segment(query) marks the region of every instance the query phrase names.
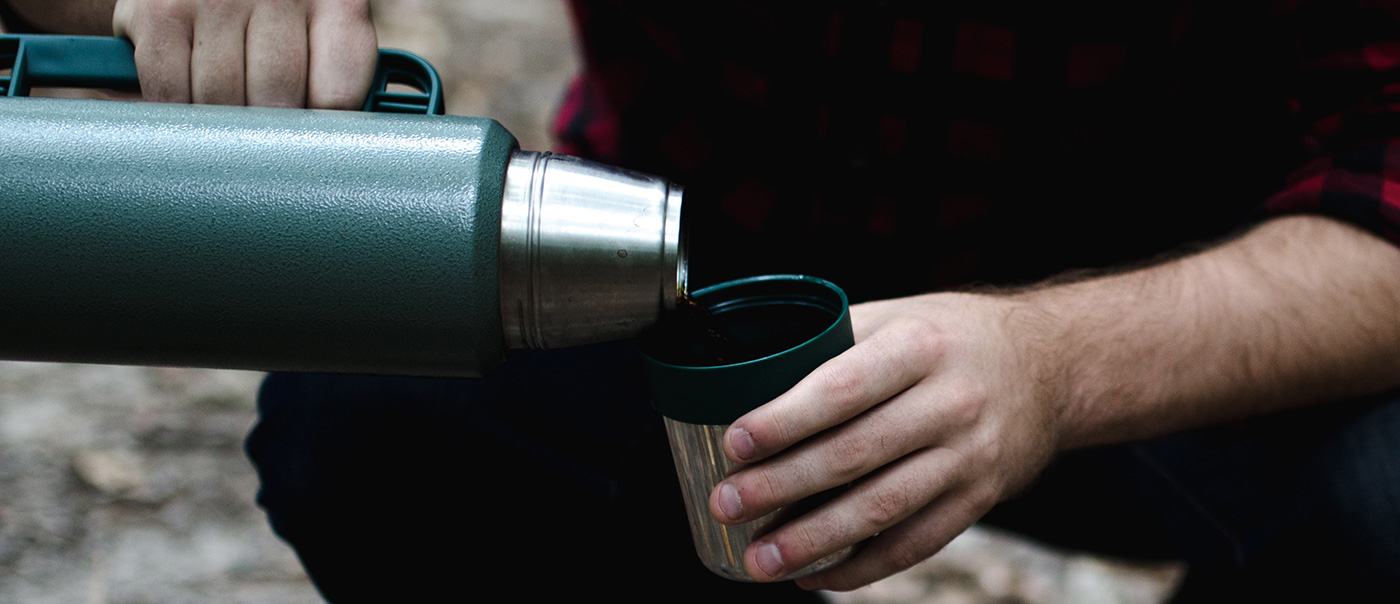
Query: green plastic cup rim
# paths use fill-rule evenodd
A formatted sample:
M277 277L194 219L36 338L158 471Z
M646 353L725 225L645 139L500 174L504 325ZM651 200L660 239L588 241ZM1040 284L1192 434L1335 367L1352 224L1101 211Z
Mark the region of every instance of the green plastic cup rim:
M839 314L833 315L831 324L817 334L794 346L768 356L763 356L737 363L711 364L704 366L690 366L686 364L667 363L656 359L643 350L643 354L650 362L674 369L692 371L719 370L751 364L766 362L774 357L786 355L830 333L831 329L836 329L851 311L851 303L846 296L846 292L824 278L805 275L764 275L753 277L745 277L722 283L718 283L692 291L689 296L697 299L710 296L720 291L751 286L756 283L773 282L801 282L817 284L835 293L840 298L841 310ZM711 311L724 311L747 303L752 304L752 299L726 303L711 307Z
M834 315L830 323L825 329L799 344L778 352L762 357L736 363L700 366L678 365L657 360L642 350L649 362L675 369L691 371L720 370L746 365L763 363L777 357L793 353L804 346L829 334L832 330L837 329L849 313L849 300L844 291L833 283L822 278L798 274L772 274L743 278L712 285L690 293L691 297L697 300L727 290L743 287L748 287L758 283L782 281L810 283L825 288L838 296L841 311ZM732 301L711 307L711 312L719 312L757 302L749 299L739 301ZM786 300L787 304L796 304L790 300ZM769 298L779 298L782 296L772 296ZM827 308L824 304L820 308Z
M776 304L812 306L831 313L830 322L817 333L798 344L756 359L719 365L680 365L659 360L642 350L652 406L672 420L695 424L725 424L783 393L818 366L852 345L848 297L840 287L824 279L798 274L774 274L747 278L721 283L695 291L692 295L698 302L740 288L760 288L768 283L776 287L773 291L738 297L731 301L724 301L710 308L717 314L749 305ZM808 286L821 293L808 295L801 291L794 292L781 290L783 282ZM813 301L803 304L802 297L808 297Z

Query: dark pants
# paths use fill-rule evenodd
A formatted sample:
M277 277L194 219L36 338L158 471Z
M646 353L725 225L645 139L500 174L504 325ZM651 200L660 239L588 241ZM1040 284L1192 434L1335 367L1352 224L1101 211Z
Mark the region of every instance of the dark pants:
M1128 557L1170 557L1188 562L1188 576L1174 602L1306 601L1311 602L1400 602L1400 392L1382 396L1283 413L1148 441L1074 452L1060 457L1029 492L997 507L984 520L1055 544Z
M498 585L531 600L603 595L612 601L815 602L788 583L760 586L719 579L701 565L693 551L664 431L641 391L638 355L630 344L608 344L547 353L521 352L491 377L478 381L291 374L270 375L258 401L261 417L246 446L263 482L258 501L267 511L274 531L293 545L317 587L332 602L473 600ZM1077 452L1059 459L1035 488L996 509L987 520L1053 543L1129 556L1186 559L1192 568L1181 598L1202 601L1274 594L1365 601L1400 581L1400 402L1375 400L1299 412L1138 444Z

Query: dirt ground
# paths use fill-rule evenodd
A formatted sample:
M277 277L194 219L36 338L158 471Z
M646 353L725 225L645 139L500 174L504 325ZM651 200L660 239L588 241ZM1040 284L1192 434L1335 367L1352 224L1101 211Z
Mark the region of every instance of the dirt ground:
M253 501L258 482L241 451L241 441L254 420L253 397L261 375L252 372L0 362L0 603L303 603L320 601L292 552L271 533ZM437 66L448 87L449 113L495 117L516 134L525 148L548 149L547 119L576 63L565 10L558 0L381 0L375 4L382 45L415 51ZM1135 566L1077 553L1055 551L1003 534L976 527L918 568L856 592L830 596L835 603L1102 603L1149 604L1163 601L1181 572L1175 565Z

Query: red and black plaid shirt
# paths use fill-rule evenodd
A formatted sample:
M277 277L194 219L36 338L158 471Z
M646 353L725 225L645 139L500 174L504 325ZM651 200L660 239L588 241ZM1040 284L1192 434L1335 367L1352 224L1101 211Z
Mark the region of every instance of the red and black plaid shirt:
M575 0L573 7L586 61L556 120L561 151L667 176L684 185L696 283L770 272L802 272L833 278L857 299L901 295L974 281L1025 282L1073 268L1103 267L1220 237L1263 215L1317 211L1346 219L1400 243L1400 96L1400 1L1190 1L1181 0L1029 2L848 2L784 9L757 2L682 3L615 0Z

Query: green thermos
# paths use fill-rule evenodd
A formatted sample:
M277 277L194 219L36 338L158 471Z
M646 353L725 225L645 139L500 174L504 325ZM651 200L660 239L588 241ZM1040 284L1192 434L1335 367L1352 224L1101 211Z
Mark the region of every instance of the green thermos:
M685 284L685 256L680 227L681 189L665 180L561 155L520 150L513 136L492 119L441 116L441 91L433 68L409 54L382 50L375 88L362 112L174 105L103 100L26 98L30 86L136 87L130 44L111 38L0 35L0 60L11 63L0 108L0 350L3 359L435 376L481 376L497 366L510 348L553 348L634 336L673 304Z

